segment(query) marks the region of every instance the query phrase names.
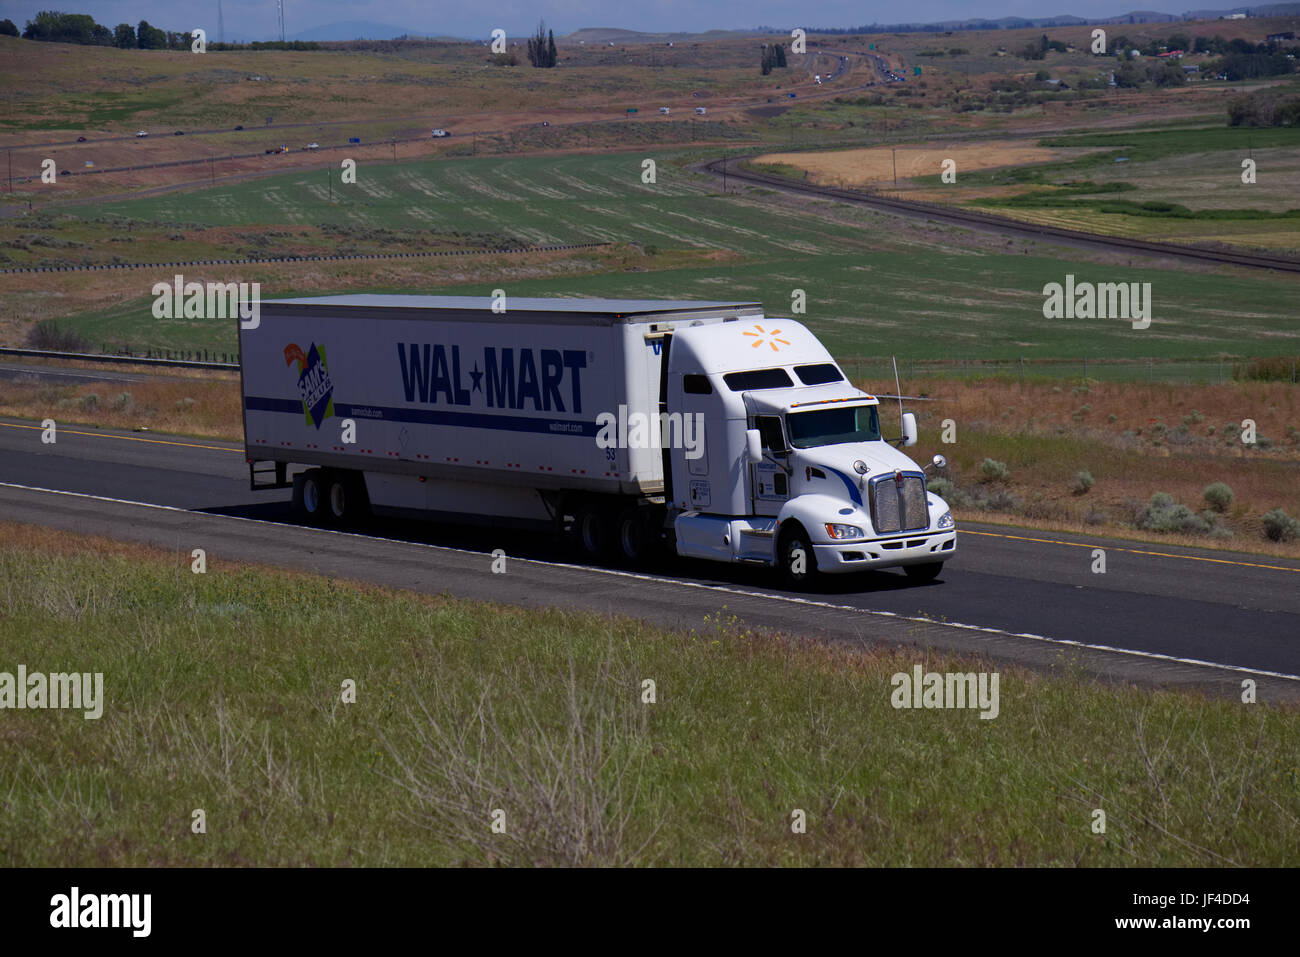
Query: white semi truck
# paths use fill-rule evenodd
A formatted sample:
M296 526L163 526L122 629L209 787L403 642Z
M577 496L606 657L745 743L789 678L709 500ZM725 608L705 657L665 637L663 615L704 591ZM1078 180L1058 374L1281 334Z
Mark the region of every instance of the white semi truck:
M794 584L816 575L901 565L914 578L932 579L955 553L955 527L947 505L927 489L925 471L881 436L878 399L852 386L824 346L798 321L766 317L759 303L347 295L263 301L257 324L242 323L239 334L246 452L252 488L292 488L294 509L313 523L347 524L367 513L548 527L567 535L588 559L641 563L657 548L693 558L776 567ZM916 443L915 419L903 413L899 445Z

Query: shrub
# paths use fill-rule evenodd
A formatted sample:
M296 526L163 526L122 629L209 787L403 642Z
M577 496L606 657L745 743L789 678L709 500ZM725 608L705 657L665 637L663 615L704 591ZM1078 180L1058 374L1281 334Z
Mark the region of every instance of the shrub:
M1230 507L1235 497L1231 488L1223 482L1216 482L1207 486L1203 492L1203 497L1206 502L1215 512L1222 513Z
M948 479L937 476L927 482L927 489L942 498L948 500L952 494L955 488L954 484Z
M981 474L985 482L990 482L1005 481L1009 476L1009 470L1005 463L999 462L990 458L986 458L982 463L980 467Z
M120 412L129 410L133 404L133 399L131 394L127 392L123 392L114 397L111 401L110 408L114 411Z
M1207 522L1205 518L1198 516L1186 505L1175 501L1168 493L1156 492L1137 516L1137 524L1139 528L1160 532L1206 533L1210 530L1211 522Z
M1094 484L1094 479L1088 470L1080 470L1076 475L1072 488L1073 493L1077 495L1083 495L1090 491Z
M1020 500L1005 490L997 490L989 496L985 505L989 510L1001 512L1013 512L1019 507Z
M1276 542L1286 542L1300 537L1300 521L1291 517L1281 508L1277 508L1263 515L1262 519L1264 535L1270 540Z
M98 409L99 405L99 396L95 393L89 393L82 398L81 402L81 406L84 411L92 412Z
M27 344L30 348L49 351L74 352L84 353L89 351L89 344L77 331L60 326L56 320L44 320L35 324L27 335Z

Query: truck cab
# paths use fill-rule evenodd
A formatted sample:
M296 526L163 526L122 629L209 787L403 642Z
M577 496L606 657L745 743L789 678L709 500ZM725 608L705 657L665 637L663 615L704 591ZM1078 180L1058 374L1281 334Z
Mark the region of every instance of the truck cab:
M925 471L881 435L879 399L852 386L832 357L805 326L788 318L692 325L674 330L666 361L665 412L696 416L703 439L690 457L666 442L666 492L678 552L692 557L775 566L795 584L817 573L840 573L897 565L918 579L932 579L955 552L955 527L947 504L927 489ZM915 444L915 419L903 415L901 444Z

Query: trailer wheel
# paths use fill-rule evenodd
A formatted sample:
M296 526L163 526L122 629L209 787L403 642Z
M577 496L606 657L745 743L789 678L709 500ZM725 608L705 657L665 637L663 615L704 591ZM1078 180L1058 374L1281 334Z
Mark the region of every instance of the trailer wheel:
M914 581L921 582L933 581L941 573L944 563L939 562L904 566L904 570L908 578Z
M777 557L778 569L785 584L789 587L798 588L806 586L817 577L816 559L807 532L796 522L791 522L779 535Z
M293 499L296 512L311 522L316 523L321 522L325 514L325 494L322 469L311 469L306 472L295 476L294 481L295 486Z
M615 523L615 533L618 558L622 564L635 567L645 564L653 551L654 543L651 534L649 518L641 508L629 507L621 511Z
M326 502L328 518L332 523L345 526L357 524L365 515L367 508L364 484L359 474L349 472L333 472L325 484L328 496Z
M582 556L591 562L603 562L608 559L613 538L610 519L606 510L595 504L581 505L576 513L573 530L575 542Z

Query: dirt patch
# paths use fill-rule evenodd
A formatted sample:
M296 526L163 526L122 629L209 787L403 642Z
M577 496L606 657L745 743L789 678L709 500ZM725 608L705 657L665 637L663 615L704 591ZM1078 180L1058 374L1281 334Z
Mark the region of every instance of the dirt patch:
M940 174L944 159L952 159L958 172L1051 161L1061 155L1061 151L1013 143L983 143L960 145L924 144L913 146L867 148L821 152L772 153L756 158L754 162L786 165L806 170L811 181L820 185L851 186L893 181L895 177L906 178Z

